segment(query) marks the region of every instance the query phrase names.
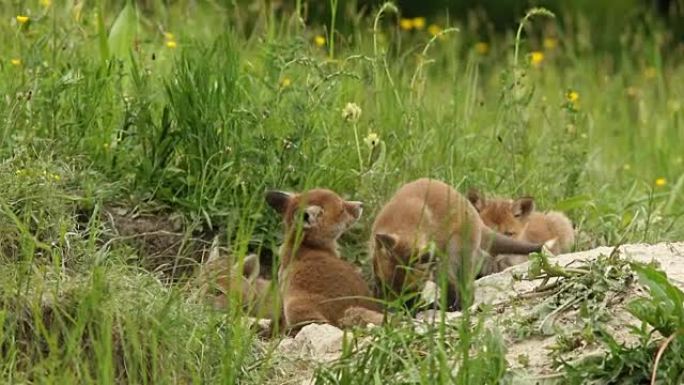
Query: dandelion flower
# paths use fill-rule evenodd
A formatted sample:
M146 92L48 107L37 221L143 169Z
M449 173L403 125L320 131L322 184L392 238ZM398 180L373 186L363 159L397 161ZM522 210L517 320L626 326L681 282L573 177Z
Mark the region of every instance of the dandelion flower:
M577 91L571 90L566 93L566 99L571 103L576 105L579 101L579 94Z
M25 24L31 19L27 16L23 15L17 15L16 18L17 22L21 24Z
M556 39L555 38L547 37L548 38L544 38L543 43L544 48L547 50L553 50L557 47L558 43Z
M655 185L658 187L662 187L666 185L667 183L667 182L666 178L662 177L655 179Z
M414 29L418 30L422 30L424 29L426 24L426 20L425 17L417 17L412 19L412 25Z
M442 32L442 28L435 24L431 24L427 29L428 33L433 36L437 36L438 34Z
M477 42L474 47L475 50L478 54L482 55L486 55L489 51L489 44L485 42Z
M530 55L530 60L531 64L535 67L540 67L542 63L544 60L544 53L540 51L532 51Z
M166 46L173 49L177 48L177 44L176 41L172 40L170 40L166 42Z
M365 139L364 137L364 142L367 146L371 148L371 149L376 147L379 144L380 140L379 135L375 133L369 133Z
M22 62L21 60L17 58L14 58L10 60L10 63L15 66L19 66L23 63Z
M342 111L342 116L345 121L355 123L359 120L362 113L361 109L356 103L350 102L346 104L346 105Z
M280 83L283 88L289 87L291 84L291 79L287 77L284 77L281 81Z
M655 78L657 74L657 70L653 67L647 67L644 71L644 75L647 79L651 79Z
M47 8L51 6L52 2L52 0L40 0L39 2L42 7Z
M314 41L315 45L319 47L323 47L326 43L326 39L325 37L321 35L318 35L314 37Z
M400 28L406 31L409 31L413 29L413 21L410 19L402 18L399 23Z

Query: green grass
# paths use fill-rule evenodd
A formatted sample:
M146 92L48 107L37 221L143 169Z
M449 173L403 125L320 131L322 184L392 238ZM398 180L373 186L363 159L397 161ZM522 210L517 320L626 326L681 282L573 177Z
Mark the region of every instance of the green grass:
M427 20L443 28L458 27L432 40L428 31L402 31L391 8L386 8L374 29L374 14L351 19L346 10L332 19L351 24L351 31L331 35L331 25L300 24L292 14L233 7L202 1L164 7L161 1L143 11L88 2L79 11L71 1L55 1L47 9L35 1L1 4L0 84L4 92L0 112L0 378L6 383L284 383L276 361L255 339L239 312L216 313L172 284L137 250L113 235L105 214L112 205L151 211L162 217L181 214L187 239L217 232L238 258L254 245L274 251L281 237L277 217L263 205L263 192L268 188L299 190L321 185L366 204L363 220L342 241L344 257L367 268L366 241L374 214L400 184L423 175L442 179L463 191L470 186L498 195L534 195L540 208L566 210L582 233L577 249L628 242L651 242L684 239L684 190L684 101L682 52L655 21L625 29L615 54L593 48L594 32L581 16L531 19L522 32L517 68L513 66L514 32L494 37L481 17L454 26L443 19ZM441 329L434 357L414 354L431 341L409 329L381 329L368 355L367 372L350 365L339 379L330 373L346 360L318 371L319 380L331 383L384 383L398 366L415 374L414 383L492 383L504 372L482 371L483 363L502 359L495 331L462 326L460 330ZM451 373L453 356L470 350L454 341L465 337L491 348L472 352L469 372ZM364 113L356 124L343 120L341 111L349 101L358 104ZM157 264L188 263L183 250ZM531 51L542 51L545 57L539 67L529 64ZM486 35L487 53L483 55L473 47ZM385 356L391 351L406 351L407 360ZM313 42L316 35L326 36L329 42L321 48ZM380 138L374 146L363 141L372 132ZM569 90L578 93L577 103L567 100ZM27 24L18 23L17 14L30 16ZM554 48L545 48L545 38L557 42Z

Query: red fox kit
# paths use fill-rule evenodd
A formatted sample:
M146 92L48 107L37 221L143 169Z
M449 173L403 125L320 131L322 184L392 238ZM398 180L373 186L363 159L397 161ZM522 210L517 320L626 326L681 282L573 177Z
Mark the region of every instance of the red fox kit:
M468 195L469 200L478 211L484 223L499 232L513 238L534 243L544 243L551 240L557 240L551 247L549 251L554 254L570 251L574 243L574 230L571 222L564 214L554 211L544 213L535 211L534 199L530 197L523 197L515 200L505 199L487 199L477 191L471 190Z
M203 294L212 296L214 305L218 308L223 308L227 307L231 295L237 295L248 315L258 318L263 318L277 320L280 310L280 303L277 288L272 287L272 282L259 276L260 270L259 257L253 254L246 256L241 269L239 262L231 266L226 264L227 260L218 256L218 246L214 244L207 263L203 266L198 278L200 286L200 290Z
M379 213L373 225L370 246L374 273L378 287L388 299L393 299L404 293L418 293L429 274L428 269L436 252L448 257L448 275L447 300L450 308L460 308L460 300L456 285L459 273L465 273L471 276L477 273L484 258L490 258L484 250L494 255L501 253L525 254L541 251L541 246L508 238L494 232L483 224L477 212L465 198L450 186L440 181L424 178L409 183L400 188Z
M330 190L316 189L299 194L293 194L276 191L268 192L266 196L267 203L282 215L285 229L284 243L280 249L279 285L283 301L284 318L287 330L294 331L309 323L329 323L336 326L347 326L351 322L382 322L382 316L379 305L371 299L371 292L367 284L354 266L340 258L337 249L337 238L360 218L362 211L361 202L346 201Z

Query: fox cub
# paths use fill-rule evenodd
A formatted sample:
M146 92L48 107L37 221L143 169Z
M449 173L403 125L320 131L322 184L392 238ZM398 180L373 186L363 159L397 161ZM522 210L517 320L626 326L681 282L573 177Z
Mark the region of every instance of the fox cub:
M552 211L542 213L535 211L534 199L530 197L524 197L513 200L497 198L493 199L487 199L475 189L468 192L468 199L478 211L484 223L499 232L513 238L534 243L545 243L555 239L548 250L555 254L570 251L574 244L575 238L573 226L570 220L563 213Z
M264 318L274 320L278 318L281 306L277 288L272 285L272 281L260 277L260 268L259 257L253 253L245 257L241 268L239 262L230 267L226 258L220 258L218 254L218 247L216 239L207 261L200 271L198 279L201 294L210 297L215 307L220 308L226 308L232 295L239 298L247 314L256 318Z
M266 196L266 202L282 216L285 230L284 244L280 248L280 264L278 274L279 286L283 301L283 312L286 329L293 333L308 323L327 323L342 327L355 323L381 323L383 319L380 306L373 300L369 287L355 267L341 258L337 249L337 240L345 230L358 220L362 212L362 202L346 201L330 190L316 189L299 194L293 194L277 191L269 191Z
M419 293L430 276L430 271L441 255L445 256L447 264L447 303L452 310L460 308L461 299L457 289L458 276L476 276L485 259L491 259L489 252L493 255L504 253L525 254L541 251L541 245L515 240L496 233L484 225L477 212L467 199L450 186L440 181L424 178L409 183L400 188L378 214L373 225L370 243L370 250L375 278L379 290L388 299L395 299L402 295ZM407 300L408 305L414 300Z

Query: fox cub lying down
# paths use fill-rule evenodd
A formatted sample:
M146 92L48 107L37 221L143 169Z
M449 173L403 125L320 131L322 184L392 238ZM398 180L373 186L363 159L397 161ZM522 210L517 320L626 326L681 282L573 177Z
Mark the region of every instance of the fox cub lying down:
M409 183L401 187L378 214L373 225L370 246L374 276L381 295L387 299L406 298L421 291L435 265L442 265L448 276L447 303L452 310L460 308L461 299L457 289L459 277L473 277L483 272L483 265L491 265L491 254L526 254L541 251L541 245L510 238L494 232L482 222L478 213L468 200L450 186L440 181L424 178Z
M337 251L337 238L361 217L362 209L362 202L346 201L330 190L316 189L299 194L276 191L267 192L266 202L282 216L285 230L284 243L280 248L280 264L278 272L279 287L283 303L283 312L286 329L291 332L295 332L308 323L327 323L342 327L353 324L382 323L383 317L379 303L373 300L370 289L355 266L343 260Z
M499 198L485 199L484 195L475 190L471 190L468 194L468 199L478 211L484 224L505 235L516 239L534 243L546 243L553 240L549 249L553 254L557 254L570 251L574 245L575 237L572 223L563 213L555 211L541 212L535 211L534 199L530 197L524 197L516 199L507 199Z

